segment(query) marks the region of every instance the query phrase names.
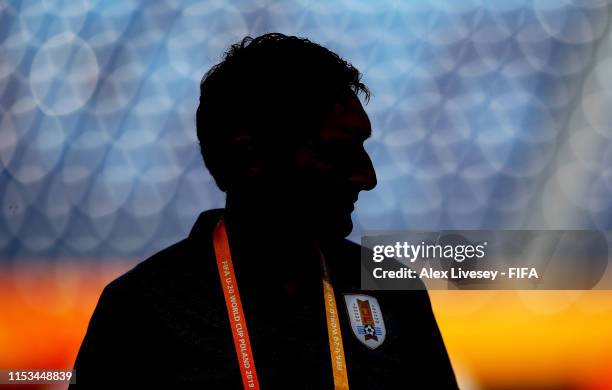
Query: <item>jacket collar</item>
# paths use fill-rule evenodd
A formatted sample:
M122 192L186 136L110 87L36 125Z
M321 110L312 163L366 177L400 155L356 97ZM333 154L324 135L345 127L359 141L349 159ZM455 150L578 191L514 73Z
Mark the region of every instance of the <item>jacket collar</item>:
M204 235L209 236L213 230L215 226L221 217L224 213L224 209L212 209L203 212L200 214L190 232L189 237L190 238L202 237Z

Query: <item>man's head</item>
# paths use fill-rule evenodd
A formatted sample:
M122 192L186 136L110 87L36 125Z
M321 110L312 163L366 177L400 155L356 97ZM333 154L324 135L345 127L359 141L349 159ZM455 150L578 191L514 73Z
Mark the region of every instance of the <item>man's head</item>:
M370 160L362 145L371 132L370 122L358 98L359 93L369 99L369 91L360 81L360 74L354 67L330 51L305 39L277 34L267 34L253 39L248 37L230 48L221 63L217 64L204 76L201 86L200 104L197 113L197 131L203 158L218 186L232 196L252 197L266 203L263 207L273 204L276 210L322 235L344 236L351 232L352 226L350 216L359 191L372 189L376 184L376 177Z

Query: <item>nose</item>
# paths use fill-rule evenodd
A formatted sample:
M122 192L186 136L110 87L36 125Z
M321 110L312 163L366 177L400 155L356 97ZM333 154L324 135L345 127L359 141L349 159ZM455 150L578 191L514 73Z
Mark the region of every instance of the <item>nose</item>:
M358 164L358 168L349 178L349 182L361 191L369 191L373 189L377 184L377 179L374 167L372 162L369 156L364 149L360 159L360 164Z

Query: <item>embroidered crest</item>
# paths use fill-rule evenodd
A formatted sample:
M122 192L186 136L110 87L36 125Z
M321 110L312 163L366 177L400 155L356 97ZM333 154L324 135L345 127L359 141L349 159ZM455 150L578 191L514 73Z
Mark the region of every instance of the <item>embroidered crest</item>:
M386 330L380 306L376 298L367 295L355 294L344 294L348 314L353 332L359 341L371 349L377 348L384 342L386 334Z

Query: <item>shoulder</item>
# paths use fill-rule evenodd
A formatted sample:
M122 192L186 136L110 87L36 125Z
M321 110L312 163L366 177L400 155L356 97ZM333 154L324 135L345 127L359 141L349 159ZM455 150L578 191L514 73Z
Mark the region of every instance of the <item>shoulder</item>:
M218 217L220 210L212 210L201 213L188 237L154 254L108 284L106 289L119 292L127 293L140 291L145 292L152 292L158 290L179 290L190 287L194 284L201 284L216 276L213 261L214 254L211 236L214 224Z
M156 299L178 299L187 297L200 289L215 283L218 278L213 260L214 254L211 238L212 227L219 211L213 210L201 214L188 237L170 246L151 256L111 282L105 287L103 295L112 298L119 296L123 298Z
M107 288L114 290L119 290L124 291L137 288L150 288L162 283L168 279L172 279L184 272L185 269L190 267L192 262L195 249L189 239L184 239L168 247L139 263L131 269L108 284Z

